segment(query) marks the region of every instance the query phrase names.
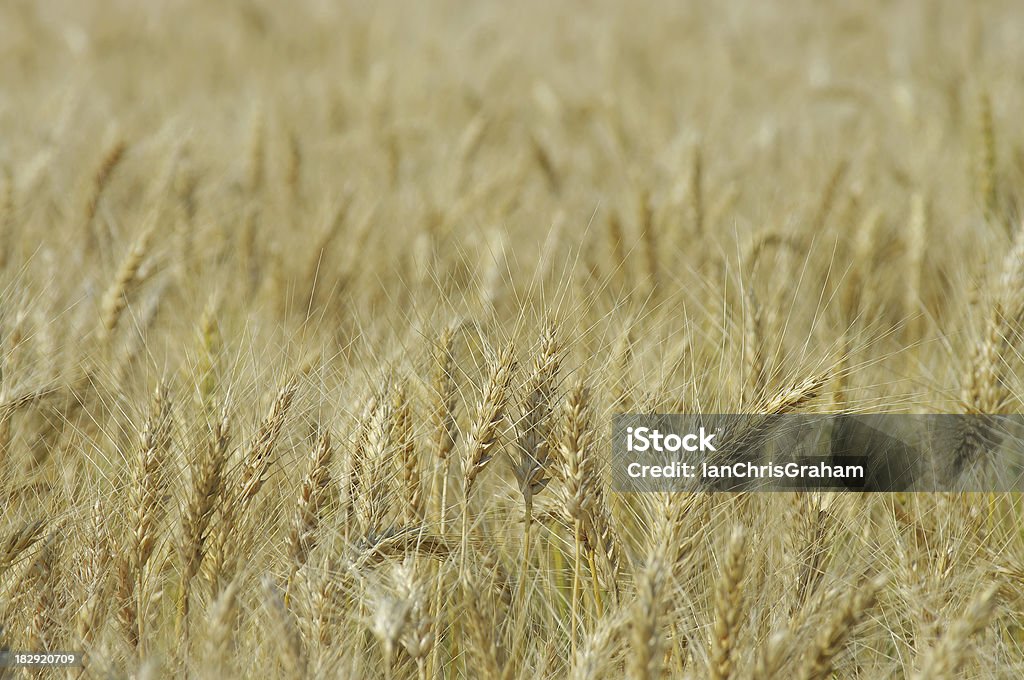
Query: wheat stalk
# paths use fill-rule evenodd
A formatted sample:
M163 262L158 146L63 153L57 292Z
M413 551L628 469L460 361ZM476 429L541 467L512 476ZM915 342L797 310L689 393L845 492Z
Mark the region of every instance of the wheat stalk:
M441 534L445 532L447 513L447 498L450 467L450 455L456 444L458 433L456 418L456 405L457 389L454 375L456 363L454 341L454 330L447 326L439 338L435 351L433 379L431 424L434 432L434 451L441 464L437 486L439 488L437 514Z

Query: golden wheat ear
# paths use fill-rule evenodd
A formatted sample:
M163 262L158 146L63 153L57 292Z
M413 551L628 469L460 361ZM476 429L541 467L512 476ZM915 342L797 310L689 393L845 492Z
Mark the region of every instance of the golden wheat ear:
M713 680L728 680L733 677L736 666L736 656L737 638L742 621L743 596L742 585L746 564L746 535L743 527L736 527L729 539L726 558L716 587L714 604L715 616L708 676Z
M123 258L112 283L105 293L101 303L101 317L100 336L104 339L110 338L116 329L127 304L127 297L138 282L138 276L143 262L149 253L150 244L156 228L156 222L154 217L145 227Z

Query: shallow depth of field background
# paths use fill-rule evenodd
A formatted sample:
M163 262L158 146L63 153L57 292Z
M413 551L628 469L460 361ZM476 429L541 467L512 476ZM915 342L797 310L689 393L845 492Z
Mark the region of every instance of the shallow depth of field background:
M613 412L797 412L1017 412L1024 408L1020 334L1024 320L1024 244L1019 203L1024 179L1024 11L1014 2L333 2L10 1L0 10L0 650L86 650L85 677L686 678L1011 678L1024 672L1024 540L1019 499L993 495L613 495L604 471Z

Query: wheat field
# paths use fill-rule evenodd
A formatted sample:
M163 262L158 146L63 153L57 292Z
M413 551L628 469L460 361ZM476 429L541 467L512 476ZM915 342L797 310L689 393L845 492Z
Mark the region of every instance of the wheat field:
M910 2L471 2L12 0L0 7L0 651L85 651L83 668L0 671L0 676L359 678L710 678L1010 678L1024 676L1024 506L1011 494L614 493L607 474L613 413L1023 413L1024 233L1019 206L1024 177L1024 13L1013 0ZM979 461L986 451L968 440L955 455Z

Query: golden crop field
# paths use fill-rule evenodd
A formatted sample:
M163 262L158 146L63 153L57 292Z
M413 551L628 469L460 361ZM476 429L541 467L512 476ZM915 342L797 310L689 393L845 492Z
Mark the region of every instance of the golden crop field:
M617 493L609 483L612 417L618 413L895 413L1006 414L1024 412L1024 232L1020 207L1024 184L1024 12L1017 1L708 2L204 0L6 0L0 16L0 652L84 651L84 666L60 670L0 668L0 677L403 678L982 679L1024 677L1024 507L1016 495L988 493ZM955 451L957 465L985 465L987 445L966 433Z

